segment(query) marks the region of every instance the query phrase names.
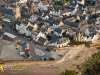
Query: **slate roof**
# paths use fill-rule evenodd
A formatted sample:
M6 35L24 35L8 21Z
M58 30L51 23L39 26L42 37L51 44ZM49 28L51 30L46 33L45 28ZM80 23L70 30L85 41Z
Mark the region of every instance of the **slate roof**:
M19 25L20 25L21 21L17 21L16 24Z
M40 22L44 20L40 17L38 17L37 20L38 21Z
M4 14L11 15L9 16L14 16L13 10L12 9L8 9L1 7L0 8L0 12Z
M85 20L87 16L88 15L83 15L82 17L81 15L81 20Z
M47 1L41 1L44 6L49 4L48 3Z
M25 12L27 12L28 14L29 10L30 9L23 7L22 7L22 11Z
M48 23L51 27L53 24L54 23L50 20L44 20L44 23Z
M5 2L10 3L15 3L19 1L20 0L8 0Z
M29 22L24 21L20 22L26 26L28 23Z
M34 12L34 15L41 16L42 16L42 13L40 12Z
M86 22L88 22L88 24L96 24L94 23L98 20L93 19L90 19Z
M31 7L33 1L29 1L26 3L28 7Z
M65 6L65 8L67 11L72 11L76 9L73 7ZM69 9L70 10L68 10L68 9Z
M53 22L53 24L58 25L60 23L60 19L54 19Z
M71 8L72 7L76 7L77 3L70 3Z
M74 22L66 21L64 21L64 24L70 26L71 27L78 28L79 24Z
M59 37L61 38L57 37L53 37L55 38L51 39L49 43L51 44L54 43L60 44L66 42L66 40L70 40L67 38Z
M33 27L31 26L29 26L25 29L28 30L31 32L33 29Z
M58 33L61 33L62 31L62 29L60 28L55 28L54 31Z
M46 42L46 39L41 37L38 39L38 43L39 42L43 44Z

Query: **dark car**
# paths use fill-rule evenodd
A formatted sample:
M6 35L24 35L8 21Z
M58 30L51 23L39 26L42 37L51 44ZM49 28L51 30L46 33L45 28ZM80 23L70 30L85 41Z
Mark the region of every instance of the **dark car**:
M51 50L47 48L45 50L49 52L51 52Z

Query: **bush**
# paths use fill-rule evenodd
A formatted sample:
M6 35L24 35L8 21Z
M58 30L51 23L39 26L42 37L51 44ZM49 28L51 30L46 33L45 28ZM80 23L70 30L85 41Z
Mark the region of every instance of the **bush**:
M100 16L98 14L94 14L93 13L92 18L96 18L95 19Z
M68 44L71 46L84 44L84 42L78 41L72 41Z
M85 63L82 68L84 69L83 74L82 75L88 74L89 75L100 75L100 52L93 54Z
M44 24L44 22L41 22L39 25L41 28Z
M74 22L79 23L79 20L78 19Z
M77 75L77 72L73 71L70 71L66 70L66 71L61 73L60 75Z
M62 33L63 37L70 38L70 35L65 33L68 31L66 31Z
M51 40L51 35L47 34L49 35L46 36L48 40Z

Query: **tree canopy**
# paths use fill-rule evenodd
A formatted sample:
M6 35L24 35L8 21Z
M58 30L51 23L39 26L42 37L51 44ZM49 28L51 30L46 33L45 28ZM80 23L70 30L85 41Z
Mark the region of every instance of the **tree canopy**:
M66 71L61 73L60 75L77 75L77 72L73 71L70 71L66 70Z

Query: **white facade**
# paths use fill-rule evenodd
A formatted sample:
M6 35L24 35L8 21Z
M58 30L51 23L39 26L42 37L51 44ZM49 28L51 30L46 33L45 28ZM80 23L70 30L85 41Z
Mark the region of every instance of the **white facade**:
M30 16L29 21L32 22L36 21L37 18L39 18L35 15L31 15L33 16Z
M37 38L42 37L42 38L46 38L46 35L44 33L40 32L37 36Z
M67 37L66 39L63 43L59 43L59 45L57 42L49 44L49 45L54 47L59 48L67 46L70 41Z
M56 16L60 16L61 12L59 9L59 11L53 10L52 13L52 15Z
M98 34L97 34L92 37L88 36L90 37L85 36L87 37L84 37L84 41L89 42L87 41L91 41L93 43L97 42L98 38Z
M85 3L85 1L83 0L77 0L77 3L80 4L84 5Z
M77 8L75 8L71 13L71 15L75 15L75 14L77 10Z
M26 32L26 27L22 22L20 25L16 24L16 30L17 30L19 34L25 34Z
M40 10L48 10L47 7L49 5L44 6L46 5L43 5L41 1L38 3L38 8L40 8Z
M31 36L31 32L28 30L27 29L25 35L27 36Z
M26 3L28 1L26 0L20 0L19 3Z

